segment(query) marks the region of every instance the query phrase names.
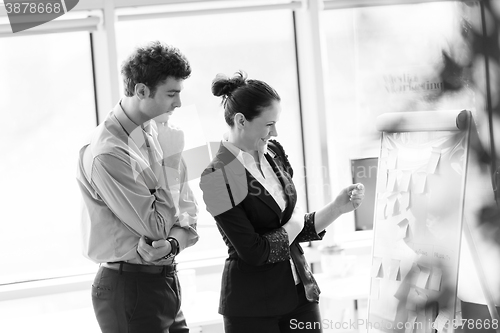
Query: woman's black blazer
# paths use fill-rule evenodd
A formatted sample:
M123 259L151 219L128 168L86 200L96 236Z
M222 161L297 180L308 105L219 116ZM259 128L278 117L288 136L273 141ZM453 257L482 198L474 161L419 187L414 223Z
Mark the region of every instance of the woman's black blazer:
M245 168L228 149L221 144L217 155L203 173L200 184L207 209L212 215L228 248L228 257L225 262L222 277L219 313L226 316L274 316L284 314L294 309L299 302L289 260L292 258L300 278L305 287L306 296L310 302L318 302L320 291L303 254L303 250L299 243L322 239L324 231L317 235L314 226L314 213L306 214L303 230L292 244L288 245L288 237L282 226L290 219L297 200L297 195L290 174L285 171L280 157L268 151L265 155L281 183L286 195L287 205L283 213L273 198L265 189Z

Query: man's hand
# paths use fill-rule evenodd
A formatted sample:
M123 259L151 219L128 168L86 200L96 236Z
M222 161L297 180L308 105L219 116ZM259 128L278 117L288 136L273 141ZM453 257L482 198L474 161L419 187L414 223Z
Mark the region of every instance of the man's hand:
M137 251L144 261L151 262L156 261L162 258L171 252L171 246L169 242L163 239L157 241L153 241L151 246L147 244L144 235L139 240Z

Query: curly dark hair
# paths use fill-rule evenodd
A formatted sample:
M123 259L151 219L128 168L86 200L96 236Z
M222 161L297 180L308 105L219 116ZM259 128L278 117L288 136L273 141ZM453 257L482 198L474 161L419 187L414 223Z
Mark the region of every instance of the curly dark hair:
M218 74L212 82L212 94L218 97L222 97L222 104L225 110L224 116L227 124L232 127L234 124L234 117L236 113L242 113L249 122L260 115L263 109L271 105L273 101L281 101L280 97L274 89L266 83L260 80L248 79L247 74L243 71L238 71L230 78L223 74Z
M191 73L191 68L189 62L185 56L176 48L158 41L153 41L144 46L136 48L132 54L123 62L121 72L124 82L124 92L126 96L130 97L134 95L135 85L139 83L145 84L150 90L153 98L154 97L157 86L163 82L169 77L177 79L185 79L189 77Z

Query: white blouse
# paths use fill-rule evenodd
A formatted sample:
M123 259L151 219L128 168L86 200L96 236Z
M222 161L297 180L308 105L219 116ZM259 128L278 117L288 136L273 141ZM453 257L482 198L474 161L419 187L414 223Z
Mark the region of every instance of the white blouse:
M264 156L260 156L260 165L262 172L258 168L254 158L252 155L240 149L230 142L223 140L222 143L243 165L250 173L267 191L273 198L280 208L283 213L286 207L286 197L281 184L277 176L273 170L272 167ZM296 270L292 258L290 262L295 283L296 284L300 283L300 279Z

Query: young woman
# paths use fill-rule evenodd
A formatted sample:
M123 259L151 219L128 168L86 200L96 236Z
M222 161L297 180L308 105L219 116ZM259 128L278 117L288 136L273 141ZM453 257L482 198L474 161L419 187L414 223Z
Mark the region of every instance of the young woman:
M208 211L212 214L229 251L223 272L219 311L224 317L224 324L226 333L272 333L296 331L297 327L311 327L310 332L321 332L321 321L318 304L320 291L306 261L299 243L323 239L326 227L341 215L354 210L360 205L364 196L364 188L362 184L351 185L341 191L337 198L318 211L302 215L295 206L297 197L292 179L293 171L280 144L270 139L278 135L276 125L280 116L280 98L276 91L263 81L248 79L244 73L238 72L231 78L219 74L211 85L214 96L221 96L225 112L225 119L230 129L216 156L203 173L200 184Z

